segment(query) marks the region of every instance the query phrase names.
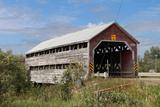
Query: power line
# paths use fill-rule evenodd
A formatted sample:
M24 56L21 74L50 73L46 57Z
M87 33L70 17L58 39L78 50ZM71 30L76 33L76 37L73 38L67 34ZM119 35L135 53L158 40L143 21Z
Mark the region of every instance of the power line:
M124 0L121 0L120 5L118 9L117 13L115 17L115 23L117 21L122 7L123 1Z
M140 46L154 46L152 45L156 46L155 45L159 46L160 43L144 43L146 44L141 43Z

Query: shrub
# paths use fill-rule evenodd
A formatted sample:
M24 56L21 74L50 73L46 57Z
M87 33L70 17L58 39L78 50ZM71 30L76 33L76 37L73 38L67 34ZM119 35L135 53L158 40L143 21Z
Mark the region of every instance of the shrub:
M143 106L143 102L137 99L132 98L128 98L127 103L130 107L131 106L136 107L134 106L138 107L142 107Z
M81 66L78 64L71 64L64 73L60 84L60 98L65 101L69 100L71 98L72 94L72 89L76 84L78 80L81 80L81 77L83 72Z
M95 107L97 101L96 98L89 87L84 89L83 89L81 94L80 97L80 106L83 107Z
M0 105L4 105L2 104L8 101L7 99L11 98L10 96L14 94L15 92L17 96L18 95L21 93L27 92L26 91L29 86L30 86L28 81L26 81L27 79L25 67L24 63L20 62L24 59L23 58L22 56L18 56L14 55L10 52L5 52L7 53L0 51L0 81Z

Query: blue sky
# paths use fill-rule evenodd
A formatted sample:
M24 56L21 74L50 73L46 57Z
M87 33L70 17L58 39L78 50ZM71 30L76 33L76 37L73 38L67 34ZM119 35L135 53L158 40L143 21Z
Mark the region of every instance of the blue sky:
M30 49L36 45L40 42L54 37L62 35L66 33L76 31L83 28L96 25L103 23L107 23L115 20L116 15L121 2L121 0L0 0L0 48L3 50L13 50L14 53L19 54L23 54ZM132 34L136 38L142 43L139 46L139 55L143 56L144 51L152 46L159 46L160 42L160 0L123 0L122 7L118 17L117 22Z

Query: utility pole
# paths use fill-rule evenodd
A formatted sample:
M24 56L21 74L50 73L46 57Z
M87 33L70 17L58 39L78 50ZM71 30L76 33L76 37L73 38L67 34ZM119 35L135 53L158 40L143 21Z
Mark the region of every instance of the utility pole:
M155 55L155 72L157 72L157 59L158 55L156 53Z

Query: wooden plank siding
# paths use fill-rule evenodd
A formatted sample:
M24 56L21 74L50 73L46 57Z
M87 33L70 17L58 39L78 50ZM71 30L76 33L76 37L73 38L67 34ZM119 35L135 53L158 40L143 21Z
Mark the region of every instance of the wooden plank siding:
M61 78L63 75L63 73L65 69L56 69L52 70L41 70L37 71L35 70L31 71L31 75L30 73L31 77L31 81L38 83L53 83L53 84L57 82L60 82Z
M61 69L56 68L52 69L40 69L34 70L36 69L30 69L32 67L37 67L48 65L60 65L74 63L83 63L83 67L85 72L89 71L88 70L88 62L89 58L88 51L88 47L84 48L78 49L73 50L63 51L55 53L51 53L38 56L37 56L26 58L26 65L29 67L30 73L30 78L32 82L41 83L48 83L55 84L56 82L60 82L61 79L63 75L63 72L67 69L63 68L59 68Z
M37 66L44 65L57 64L70 63L75 61L76 62L80 60L81 59L88 60L88 54L87 50L88 50L87 48L83 48L81 49L73 50L65 51L56 53L41 55L43 56L31 57L26 59L26 64L30 66Z

